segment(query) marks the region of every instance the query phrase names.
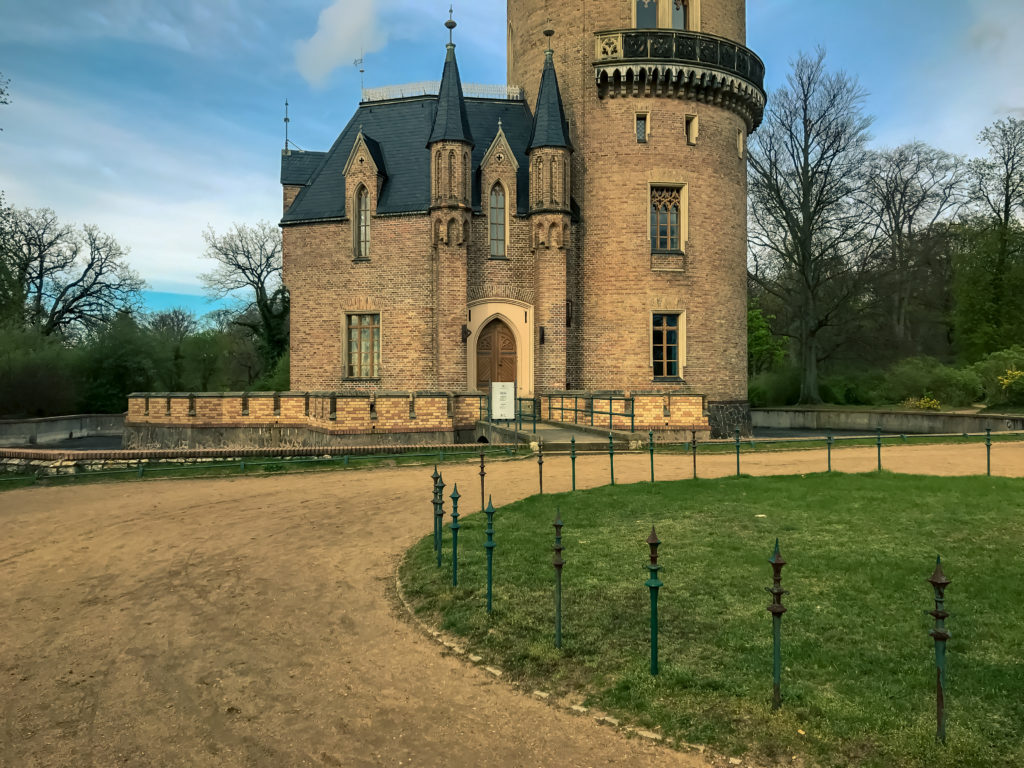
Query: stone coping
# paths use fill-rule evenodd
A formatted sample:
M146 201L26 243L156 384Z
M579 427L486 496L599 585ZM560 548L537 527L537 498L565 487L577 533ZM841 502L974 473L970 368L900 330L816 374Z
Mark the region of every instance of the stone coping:
M483 393L464 393L433 391L384 391L376 392L357 390L355 391L278 391L202 392L140 392L132 393L127 397L136 399L147 398L187 398L191 397L208 399L249 397L250 398L267 398L271 397L290 398L320 397L355 398L374 398L447 397L480 398L487 396Z

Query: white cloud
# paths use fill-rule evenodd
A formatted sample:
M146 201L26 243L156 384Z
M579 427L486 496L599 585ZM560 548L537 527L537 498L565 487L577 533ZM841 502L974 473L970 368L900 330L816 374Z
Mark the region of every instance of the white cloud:
M364 53L379 50L387 44L389 37L388 26L379 22L380 8L378 3L364 2L353 3L349 0L337 0L320 14L316 32L310 39L296 43L295 49L297 69L309 83L317 87L325 86L328 76L339 66L350 64Z

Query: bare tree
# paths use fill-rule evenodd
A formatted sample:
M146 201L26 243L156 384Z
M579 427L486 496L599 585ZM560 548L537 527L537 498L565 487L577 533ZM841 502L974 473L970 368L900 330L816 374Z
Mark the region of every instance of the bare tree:
M0 74L0 105L5 105L10 104L9 89L10 81L4 78L1 72ZM0 128L0 132L4 129Z
M820 338L823 331L840 323L843 315L860 297L869 260L865 255L866 221L859 198L864 184L871 118L863 113L865 93L856 80L842 72L830 73L825 69L825 52L819 48L815 55L801 54L793 64L785 85L772 95L763 125L753 139L749 155L751 232L751 279L786 312L781 332L795 340L801 371L801 403L820 403L818 365L827 353Z
M271 366L288 348L289 295L282 281L282 261L281 234L278 227L266 221L260 221L254 225L234 224L226 234L219 235L210 227L203 233L206 246L205 256L217 262L214 271L200 276L210 295L218 299L242 294L247 302L247 308L237 316L234 322L250 329L258 338L266 363Z
M187 337L197 332L199 323L194 313L180 307L155 312L148 317L147 325L151 330L176 344L180 344Z
M935 225L956 216L967 202L967 178L965 165L955 156L920 142L915 142L897 148L871 153L865 191L865 199L881 235L880 252L879 300L887 307L886 312L895 343L904 353L912 340L911 311L912 299L932 282L932 261L927 250L934 242Z
M89 225L78 230L59 221L55 213L48 209L23 209L13 212L9 229L3 233L5 242L0 248L13 278L22 291L24 311L22 323L37 327L44 335L79 333L111 319L119 310L134 310L140 306L140 293L146 284L127 264L128 251L112 237Z

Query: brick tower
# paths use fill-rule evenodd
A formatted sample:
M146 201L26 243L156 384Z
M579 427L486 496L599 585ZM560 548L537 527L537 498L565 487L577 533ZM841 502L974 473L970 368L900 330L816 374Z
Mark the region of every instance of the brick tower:
M568 387L589 390L690 390L706 394L713 435L729 436L737 425L748 431L746 336L746 137L760 125L765 103L763 62L745 47L745 0L508 0L508 83L522 86L535 114L543 108L543 79L556 69L569 132L567 147L533 149L530 163L557 180L558 159L568 161L571 200L556 199L531 183L531 205L536 239L543 229L545 254L538 257L538 312L553 312L557 297L545 298L545 272L559 269L551 250L555 221L578 216L574 241L561 251L566 262L566 351Z

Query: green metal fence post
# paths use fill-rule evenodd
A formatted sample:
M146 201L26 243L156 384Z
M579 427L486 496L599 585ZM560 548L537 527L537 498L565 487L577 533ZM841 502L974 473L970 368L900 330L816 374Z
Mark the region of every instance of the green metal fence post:
M952 582L944 575L941 564L941 557L937 557L936 569L927 581L933 585L934 591L935 609L928 613L935 618L935 628L929 632L935 643L936 671L937 686L936 691L936 704L937 724L936 741L945 745L946 732L945 703L944 699L946 684L946 643L952 637L945 625L945 621L949 616L944 607L944 591Z
M561 533L563 525L558 511L556 508L556 519L553 525L555 529L555 537L553 565L556 572L555 595L555 647L560 649L562 644L562 570L565 563L562 557L563 551Z
M651 675L658 675L658 612L657 608L658 598L658 590L664 583L658 579L658 573L661 568L658 564L658 548L661 542L658 538L654 526L646 542L650 548L649 578L644 582L650 591L650 621L651 643L651 658L650 669Z
M991 477L991 448L992 444L991 435L991 428L986 428L986 443L987 465L987 476Z
M485 454L484 450L481 450L480 455L480 470L479 474L480 478L481 496L481 511L485 511L485 478L486 474L485 469Z
M833 436L829 433L827 437L827 444L828 466L828 472L831 473L832 471L832 448L834 440Z
M615 486L614 469L614 449L613 434L609 431L609 449L610 469L611 485Z
M735 431L736 464L736 472L737 476L741 476L741 470L740 457L741 447L740 428L736 426Z
M572 472L572 490L576 491L576 469L575 471L576 460L575 437L571 436L571 446L570 453Z
M492 611L493 558L493 553L496 545L493 539L494 532L493 525L493 519L495 512L491 498L489 499L486 511L487 521L487 526L485 530L486 538L485 549L486 547L487 573L486 611L489 615Z
M649 442L650 462L651 482L655 483L654 455L654 437L653 430L649 430Z
M773 586L765 589L773 596L773 603L766 609L772 614L773 620L773 697L772 710L779 710L782 704L781 687L781 630L782 616L787 610L782 604L782 596L789 593L781 587L781 570L787 564L780 554L779 543L777 538L773 555L770 560L773 570Z
M456 483L450 498L452 501L452 522L450 526L452 534L452 580L453 587L458 587L458 532L461 526L459 524L458 502L460 498Z
M691 430L692 434L691 451L692 451L693 479L697 480L697 436L695 430Z
M538 441L538 466L539 488L539 495L543 495L543 441Z
M432 502L432 517L434 537L434 549L435 553L439 550L438 512L439 494L438 484L440 476L436 464L432 476L433 487Z
M882 470L882 446L881 427L877 427L877 469L880 473Z
M144 468L141 460L139 460L138 463L138 476L140 479L143 478L144 470Z
M438 484L438 502L436 514L438 535L438 546L436 554L437 563L437 567L440 568L442 563L443 539L443 530L444 502L443 491L445 487L443 480L443 475L439 475Z

